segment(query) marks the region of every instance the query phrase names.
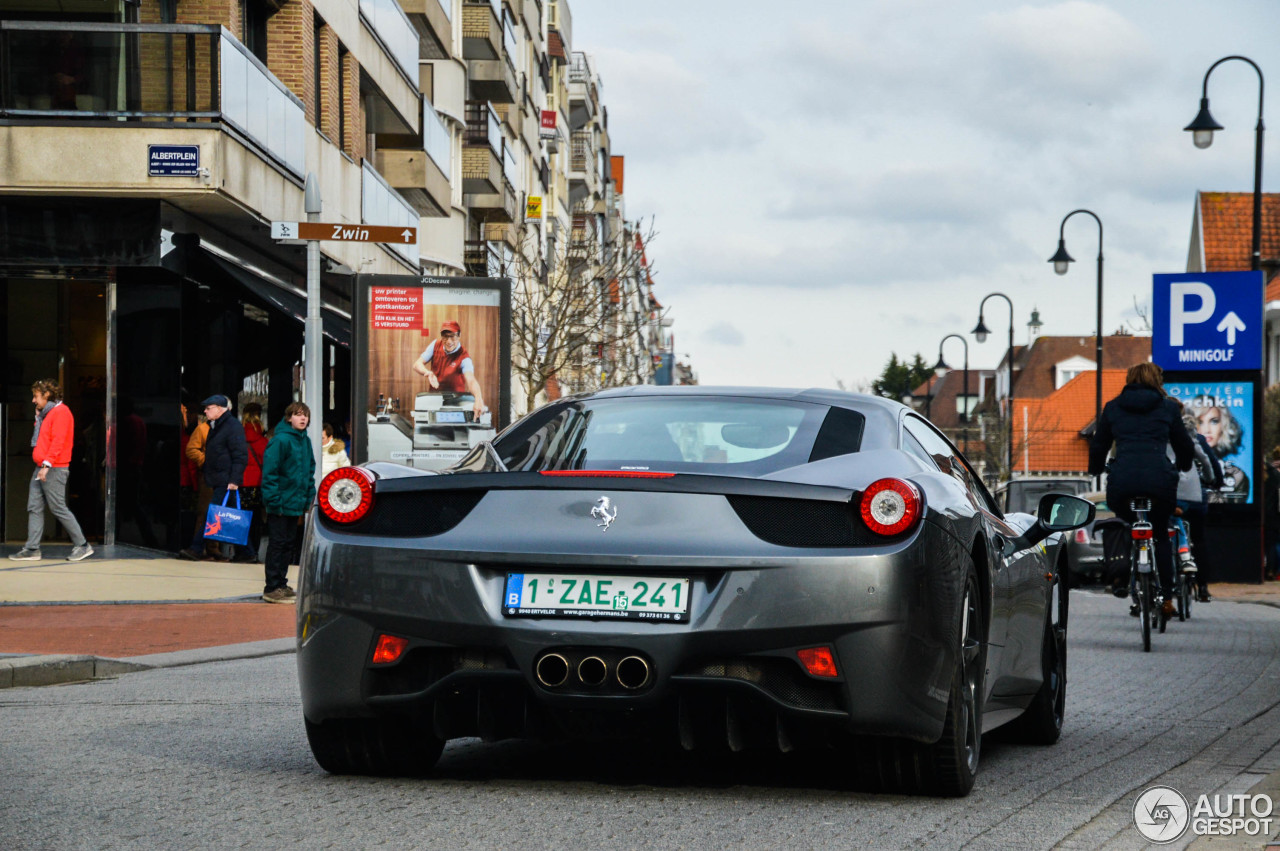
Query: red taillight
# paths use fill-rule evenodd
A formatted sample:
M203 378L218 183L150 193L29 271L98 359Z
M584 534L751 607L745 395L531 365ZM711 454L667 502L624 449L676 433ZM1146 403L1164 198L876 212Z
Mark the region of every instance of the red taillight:
M797 650L797 656L808 673L813 676L833 678L839 676L833 653L830 647L826 646Z
M664 472L634 471L582 470L552 470L550 471L540 471L540 475L552 477L617 478L669 478L674 477L676 473Z
M1131 538L1135 540L1149 540L1153 539L1153 529L1149 528L1133 528L1131 531Z
M372 664L389 664L398 661L408 644L408 639L391 635L381 634L378 640L372 658Z
M331 520L341 523L352 523L364 517L372 507L374 492L374 477L369 471L357 466L346 466L338 469L329 474L322 480L318 494L318 501L323 514Z
M1087 543L1089 540L1087 532L1084 528L1075 530L1075 542L1081 544Z
M887 536L900 534L913 526L921 514L922 501L918 489L911 483L897 478L885 478L873 482L863 493L860 506L861 518L874 533Z

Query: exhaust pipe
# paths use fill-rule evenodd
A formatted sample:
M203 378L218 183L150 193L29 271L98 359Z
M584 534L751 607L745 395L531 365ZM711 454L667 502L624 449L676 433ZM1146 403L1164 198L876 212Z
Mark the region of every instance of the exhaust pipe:
M596 656L588 656L579 663L577 670L579 680L585 685L594 687L603 684L607 678L608 668L604 660Z
M629 656L622 659L618 664L616 671L616 676L619 683L623 688L630 690L640 689L649 683L651 676L651 668L647 661L638 656Z
M535 667L536 676L540 684L548 688L556 688L563 685L567 680L569 673L569 662L564 656L557 653L547 653L538 660Z

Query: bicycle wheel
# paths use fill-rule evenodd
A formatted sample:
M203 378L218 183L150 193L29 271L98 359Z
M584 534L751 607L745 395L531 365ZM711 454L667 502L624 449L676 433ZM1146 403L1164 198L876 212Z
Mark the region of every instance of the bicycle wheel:
M1150 652L1151 648L1152 582L1150 573L1142 573L1139 578L1138 599L1140 609L1139 613L1142 632L1142 642L1144 652Z
M1161 593L1156 593L1152 603L1152 612L1153 618L1156 622L1159 633L1163 634L1166 630L1169 616L1165 614L1163 603L1166 598L1172 600L1176 597L1176 590L1171 588L1169 589L1155 588Z
M1178 588L1179 586L1179 619L1184 622L1190 618L1191 614L1191 608L1194 595L1194 591L1192 585L1192 579L1190 574L1182 573L1179 577Z

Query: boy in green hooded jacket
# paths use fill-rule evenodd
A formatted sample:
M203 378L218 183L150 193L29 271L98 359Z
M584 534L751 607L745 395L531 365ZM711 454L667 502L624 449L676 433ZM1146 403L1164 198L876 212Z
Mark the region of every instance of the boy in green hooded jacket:
M301 518L309 508L315 496L315 451L306 431L310 417L309 406L295 401L285 409L284 419L277 427L263 456L261 492L268 532L268 543L265 561L265 584L263 600L270 603L295 603L296 591L287 584L287 570Z

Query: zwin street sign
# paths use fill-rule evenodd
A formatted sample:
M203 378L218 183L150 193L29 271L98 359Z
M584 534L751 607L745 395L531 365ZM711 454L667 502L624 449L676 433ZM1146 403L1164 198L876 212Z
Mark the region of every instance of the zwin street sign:
M385 226L344 223L295 222L272 222L271 235L273 240L288 241L304 241L313 240L376 243L415 244L417 240L417 228L409 226Z
M1166 370L1259 370L1262 366L1263 342L1263 276L1261 271L1154 275L1152 360Z

